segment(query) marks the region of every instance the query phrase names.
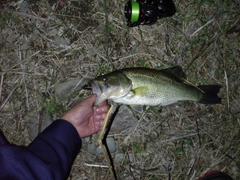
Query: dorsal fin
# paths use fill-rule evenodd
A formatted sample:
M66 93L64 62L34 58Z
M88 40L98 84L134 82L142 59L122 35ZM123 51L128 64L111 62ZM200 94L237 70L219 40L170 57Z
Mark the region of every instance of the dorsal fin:
M176 80L176 81L183 82L184 82L184 81L186 78L185 72L184 74L182 67L181 69L181 66L175 66L173 67L161 70L159 70L168 76Z

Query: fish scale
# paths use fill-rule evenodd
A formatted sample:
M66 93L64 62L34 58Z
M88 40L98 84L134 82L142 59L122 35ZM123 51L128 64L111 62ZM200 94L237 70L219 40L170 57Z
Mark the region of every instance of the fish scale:
M92 86L93 94L97 95L95 105L99 104L107 99L111 100L117 103L127 104L133 106L131 107L136 107L136 105L148 105L152 106L159 105L164 106L175 103L179 101L183 101L187 100L205 104L214 104L221 103L221 99L216 95L219 93L221 86L219 85L208 85L198 86L198 87L185 83L185 79L186 77L181 67L180 66L176 66L171 68L160 70L151 69L147 68L131 68L121 69L98 77L93 81Z
M157 70L147 69L128 69L121 72L124 74L132 81L132 90L141 87L148 87L148 92L144 93L140 93L140 95L136 94L130 97L126 95L122 98L114 100L116 102L126 104L131 104L154 105L160 105L165 106L169 104L172 104L180 100L188 100L197 101L202 92L199 93L199 90L187 85L176 81L170 78L165 74L159 71L155 72Z

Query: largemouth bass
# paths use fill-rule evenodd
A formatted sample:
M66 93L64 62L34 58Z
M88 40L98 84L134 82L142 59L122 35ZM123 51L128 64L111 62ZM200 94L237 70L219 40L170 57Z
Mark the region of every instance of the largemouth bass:
M108 99L115 102L129 105L138 112L142 112L142 105L157 106L155 105L165 106L181 101L189 100L204 104L216 104L221 103L221 98L219 98L217 94L219 93L221 86L219 85L210 85L194 86L186 82L186 78L184 72L180 66L176 66L171 68L160 70L151 69L145 68L130 68L122 69L112 72L108 74L102 75L93 80L91 84L93 94L98 95L94 103L96 105L97 105Z

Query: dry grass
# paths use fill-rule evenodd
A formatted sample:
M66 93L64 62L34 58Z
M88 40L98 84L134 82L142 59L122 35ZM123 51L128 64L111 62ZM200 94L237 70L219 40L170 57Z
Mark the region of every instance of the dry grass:
M47 109L53 118L57 118L73 100L85 98L90 92L83 91L71 94L67 100L56 99L53 88L60 83L79 77L94 77L100 74L124 67L143 66L154 68L163 68L172 66L177 64L182 66L186 72L189 81L198 84L222 84L220 96L224 99L221 105L206 106L188 102L184 103L184 107L177 108L169 107L164 108L154 107L149 108L143 116L137 115L140 119L135 131L131 133L127 131L112 134L120 145L119 151L125 156L121 162L115 162L115 167L120 179L196 179L204 173L212 169L222 170L228 173L235 179L240 179L240 90L239 86L240 78L240 60L239 56L240 38L239 13L240 1L221 1L217 0L211 1L189 0L181 2L176 2L177 12L173 17L162 19L152 26L143 26L132 28L127 28L123 11L123 7L126 1L109 0L93 1L73 0L56 2L52 0L48 3L43 0L33 2L27 12L20 12L21 1L5 1L0 2L1 11L0 22L1 31L0 36L0 102L0 127L11 143L28 145L29 141L26 126L26 117L34 112L40 118L43 108ZM88 167L83 163L98 164L103 164L103 156L95 156L87 153L85 144L75 162L69 179L111 179L107 168Z

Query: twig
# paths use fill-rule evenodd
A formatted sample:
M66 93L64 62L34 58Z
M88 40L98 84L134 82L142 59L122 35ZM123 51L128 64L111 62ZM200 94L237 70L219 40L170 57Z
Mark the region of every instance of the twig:
M84 165L92 167L97 167L104 168L108 168L108 166L102 165L98 165L92 164L84 163Z
M194 63L197 58L198 60L198 56L199 58L201 54L202 55L205 50L215 41L215 38L211 38L213 39L209 41L203 43L201 47L197 50L197 52L194 56L191 61L186 68L186 70Z
M0 113L1 111L5 106L10 97L11 97L13 93L19 85L20 84L16 84L12 90L9 94L5 99L1 105L0 108Z
M21 12L14 12L15 15L29 17L27 18L36 19L42 21L49 21L49 19L45 18L43 18L32 15Z
M39 53L41 52L39 51L36 52L30 56L23 60L22 59L22 63L30 59ZM13 69L19 65L21 64L19 63L16 64L10 68L4 73L6 73Z
M20 45L19 48L17 55L18 54L19 59L21 68L22 68L23 74L23 81L25 90L26 98L26 106L28 110L29 108L28 91L25 79L25 73L26 75L25 71L25 67L22 62L22 55Z
M190 37L194 36L196 34L200 31L206 26L214 21L216 19L212 19L210 20L204 25L199 28L193 33L190 35Z
M160 142L163 143L176 140L179 139L189 137L198 135L197 136L200 134L204 134L205 133L201 133L197 132L197 133L188 134L183 136L176 137L169 139L167 139Z
M6 74L2 74L1 76L0 89L0 98L2 94L2 89L4 76Z
M227 95L227 99L228 111L230 107L229 96L229 92L228 79L226 71L224 69L224 73L225 77L223 78L225 78L226 86Z
M109 129L107 129L107 125L109 124L109 117L110 119L113 113L114 115L114 113L116 109L116 104L111 104L111 106L103 122L102 130L101 130L99 135L98 142L100 146L106 160L108 165L108 167L113 179L117 180L116 172L115 171L111 160L110 159L110 154L108 154L107 150L107 146L106 146L107 144L105 142L108 132ZM109 126L108 128L110 128Z

